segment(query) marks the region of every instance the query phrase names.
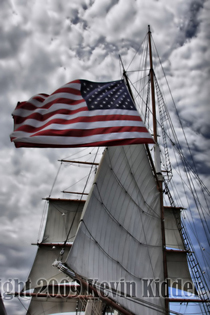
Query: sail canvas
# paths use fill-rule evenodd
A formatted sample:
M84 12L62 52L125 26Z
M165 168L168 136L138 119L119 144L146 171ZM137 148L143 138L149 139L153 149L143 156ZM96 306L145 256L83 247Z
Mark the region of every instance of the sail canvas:
M110 297L135 314L158 314L157 309L164 311L164 301L153 296L148 297L148 292L144 291L144 285L148 279L159 279L163 282L162 244L160 214L160 197L156 182L152 172L144 145L129 146L108 148L105 152L90 195L85 207L83 216L71 251L66 263L77 273L86 279L91 279L99 284L104 282L108 284L113 283L120 286L108 290ZM120 285L123 281L127 283L135 283L136 294L134 298L129 297Z

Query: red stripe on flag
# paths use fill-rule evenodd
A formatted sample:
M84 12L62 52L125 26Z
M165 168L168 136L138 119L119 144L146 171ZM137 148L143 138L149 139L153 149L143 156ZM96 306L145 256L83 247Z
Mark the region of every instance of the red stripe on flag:
M135 127L129 126L121 127L123 126L120 126L116 127L106 127L102 128L86 129L72 129L58 130L52 129L39 131L30 137L43 136L51 136L51 135L55 136L70 137L85 137L102 134L116 133L131 132L148 132L146 128L144 127Z
M45 115L45 119L41 119L44 117L39 114L34 114L29 116L26 120L25 124L24 124L15 130L20 131L21 131L30 132L28 133L36 132L52 124L69 125L69 127L74 123L80 123L84 122L89 123L100 121L137 121L141 122L141 118L138 116L117 115L95 116L90 117L86 116L82 116L72 119L67 119L69 118L71 114L78 113L82 111L84 112L88 112L88 110L83 108L82 108L73 112L66 110L61 110L55 113L58 114L64 114L66 115L66 119L62 119L58 118L53 119L55 114L50 115L50 114ZM27 119L34 119L38 121L43 121L43 122L50 117L52 117L52 119L45 124L41 125L43 126L37 127L31 126L27 124ZM24 120L19 119L14 122L17 124L21 124Z
M68 93L76 95L81 95L81 94L80 90L79 90L72 88L68 87L64 87L62 88L61 88L57 90L53 93L50 95L54 95L58 93Z
M71 106L77 105L85 101L84 100L84 99L79 100L75 100L63 98L57 98L57 99L47 103L48 104L44 104L40 107L37 106L31 103L29 102L31 101L25 102L23 102L19 104L16 108L17 109L29 110L33 111L41 109L48 109L54 104L58 104L56 103L62 104L73 105ZM16 116L14 112L13 116Z
M123 139L117 140L117 139L101 141L99 142L86 143L82 143L77 145L73 145L69 144L65 145L54 144L42 143L19 142L14 143L16 148L24 147L28 147L30 148L34 147L39 148L66 148L73 147L71 148L85 147L96 146L94 147L114 146L118 146L134 144L151 144L155 142L150 138L130 138L128 139Z
M48 98L48 95L46 95L46 97L41 97L43 96L39 95L36 95L38 96L34 96L33 99L39 101L37 102L43 103L44 102L47 96Z
M54 111L45 115L43 115L39 113L36 112L29 115L30 116L24 117L18 116L14 116L14 120L16 125L19 124L25 123L27 126L27 120L29 119L33 119L41 122L42 120L43 122L51 117L52 117L58 114L63 114L70 117L72 115L76 114L80 112L84 112L88 111L87 107L84 107L74 110L61 109L61 110ZM64 123L66 120L63 119ZM52 120L51 121L52 123ZM18 129L19 131L19 128Z

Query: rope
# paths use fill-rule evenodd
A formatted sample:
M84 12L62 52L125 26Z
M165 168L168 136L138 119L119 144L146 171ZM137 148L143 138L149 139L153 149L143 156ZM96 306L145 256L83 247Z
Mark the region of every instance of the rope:
M91 165L90 171L88 176L84 187L80 198L80 202L82 200L85 190L87 186L87 184L89 180L90 176L92 172L92 170L94 166L95 165ZM66 243L67 243L68 239L69 236L73 225L76 217L77 212L78 211L76 211L73 218L71 225L67 234L66 240L64 242L64 247ZM93 162L94 163L96 159L99 149L100 148L98 148L95 155ZM77 210L79 209L79 202L78 205Z

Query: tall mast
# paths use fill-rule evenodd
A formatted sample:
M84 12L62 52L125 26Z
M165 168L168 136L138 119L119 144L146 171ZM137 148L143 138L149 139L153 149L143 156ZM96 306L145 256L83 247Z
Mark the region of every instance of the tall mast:
M150 66L150 72L151 88L152 104L153 122L153 127L154 139L157 144L157 131L156 114L156 109L155 98L154 81L154 75L153 64L152 53L151 40L151 36L150 25L148 25L148 34L149 48Z
M166 251L165 231L164 222L164 215L163 194L163 177L161 173L160 152L160 151L157 139L157 130L156 109L155 94L154 81L154 77L153 62L152 55L151 36L150 25L148 25L148 37L149 47L150 67L150 71L151 93L152 102L153 124L153 129L155 144L154 149L154 153L155 167L158 180L158 186L160 193L161 218L161 231L162 235L163 255L163 261L164 279L167 280L168 276L167 268ZM170 313L169 312L168 291L168 285L167 288L167 299L166 297L165 302L166 314Z
M152 55L151 36L150 25L148 25L148 34L149 48L150 66L150 76L151 88L152 106L153 124L153 131L155 143L154 150L154 159L156 171L156 173L161 173L161 172L160 151L157 139L157 128L156 109L155 95L154 82L154 77L153 62Z

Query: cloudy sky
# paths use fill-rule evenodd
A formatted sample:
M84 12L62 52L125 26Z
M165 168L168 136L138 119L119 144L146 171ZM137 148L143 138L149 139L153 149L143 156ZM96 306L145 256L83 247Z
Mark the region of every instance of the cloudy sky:
M210 2L202 0L178 0L174 1L162 0L62 0L18 0L0 0L0 102L1 106L0 125L1 130L0 137L1 144L0 159L1 184L0 205L0 267L1 289L6 281L13 279L26 280L34 258L36 247L29 244L37 241L43 210L46 204L41 198L49 196L59 165L58 159L71 156L76 151L71 149L30 149L24 148L16 149L10 141L9 136L13 129L12 113L18 101L23 101L38 93L50 94L59 87L72 80L80 78L95 81L110 81L120 79L122 71L119 64L119 53L124 61L125 65L129 63L146 34L148 24L150 24L154 40L167 75L174 99L184 126L187 131L188 140L200 175L205 184L209 187L210 162L209 121L210 117L209 92L210 57L209 18ZM75 183L77 173L83 174L83 170L64 166L60 172L53 196ZM26 313L23 305L27 306L27 300L20 301L4 301L9 315ZM91 151L86 150L79 155L90 155Z

